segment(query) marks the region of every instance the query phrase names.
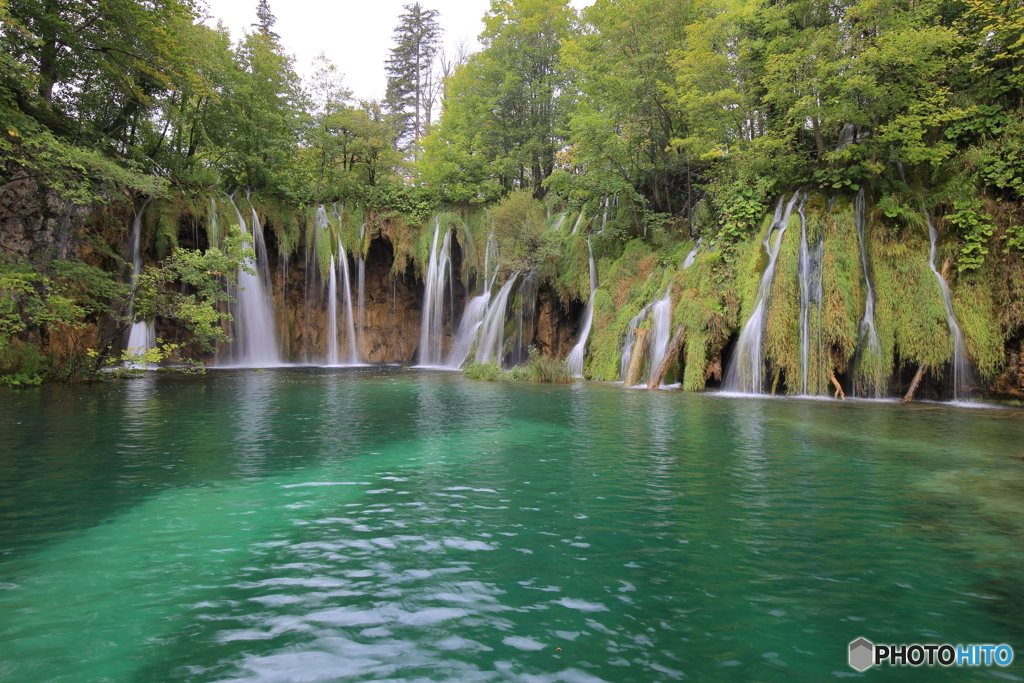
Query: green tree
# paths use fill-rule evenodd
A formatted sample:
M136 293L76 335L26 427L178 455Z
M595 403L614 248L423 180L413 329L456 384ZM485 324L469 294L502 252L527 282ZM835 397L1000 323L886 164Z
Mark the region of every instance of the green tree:
M286 196L295 196L293 165L304 102L299 79L293 69L293 60L285 54L276 36L268 30L273 24L272 18L262 17L256 31L245 36L237 51L241 74L227 98L227 111L234 128L226 141L225 172L229 182Z
M440 13L435 10L425 10L418 2L402 7L405 11L399 18L399 22L394 31L394 45L386 63L386 70L388 78L385 102L387 110L398 119L399 140L410 138L413 145L419 145L422 138L429 129L433 104L433 88L434 64L439 48L441 30L436 20Z
M569 116L574 100L571 77L562 67L559 56L562 42L575 32L575 14L563 0L494 0L485 19L486 27L480 38L485 48L474 55L452 75L446 85L440 123L425 143L425 163L420 165L423 179L450 199L486 199L517 188L529 189L539 199L545 194L544 180L553 172L557 153L564 147Z

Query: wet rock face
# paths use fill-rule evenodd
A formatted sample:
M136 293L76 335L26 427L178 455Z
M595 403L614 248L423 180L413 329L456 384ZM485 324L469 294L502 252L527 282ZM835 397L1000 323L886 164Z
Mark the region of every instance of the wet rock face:
M538 293L535 333L533 343L543 355L559 359L566 359L576 342L584 304L575 303L565 310L552 290L547 287L541 287Z
M1015 343L1007 344L1006 353L1006 363L1002 372L993 378L990 385L990 390L993 398L1024 400L1024 339L1019 339Z
M419 342L423 285L416 277L411 262L400 276L392 277L391 271L395 254L387 238L377 237L371 243L364 263L364 312L360 320L358 305L358 259L349 257L352 306L358 356L363 363L410 363L414 361ZM293 254L286 260L278 256L272 257L277 265L271 272L275 312L284 358L290 362L323 363L327 355L329 294L327 278L320 273L318 266L300 251ZM349 346L343 284L339 282L339 300L337 305L339 354L343 359L349 356Z
M423 283L416 279L413 266L410 262L400 277L390 277L394 256L390 242L383 238L372 240L365 263L364 314L361 328L360 321L356 319L356 332L360 355L365 362L378 363L397 362L410 363L414 360L419 342L423 293Z

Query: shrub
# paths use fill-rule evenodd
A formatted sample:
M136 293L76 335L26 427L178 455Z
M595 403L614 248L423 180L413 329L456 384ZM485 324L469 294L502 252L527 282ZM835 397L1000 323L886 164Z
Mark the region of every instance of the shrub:
M472 379L477 379L487 381L495 381L501 378L502 374L501 368L492 363L483 363L471 362L463 368L463 374Z

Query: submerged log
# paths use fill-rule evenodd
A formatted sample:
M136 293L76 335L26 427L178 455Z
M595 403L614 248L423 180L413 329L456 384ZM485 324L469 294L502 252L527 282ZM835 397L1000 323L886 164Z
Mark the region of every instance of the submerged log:
M922 363L919 367L907 392L903 399L904 404L913 400L919 384L922 379L924 374L928 367L927 363Z
M684 340L684 326L679 324L670 342L660 365L655 371L648 385L647 389L655 389L660 386L672 363L678 356Z
M846 400L845 392L843 390L833 371L830 374L830 379L831 383L835 386L836 390L834 397L835 398L843 400Z
M634 331L635 336L629 363L627 369L626 377L624 379L624 386L628 387L635 386L638 381L644 355L647 347L647 343L651 330L643 328L636 328Z

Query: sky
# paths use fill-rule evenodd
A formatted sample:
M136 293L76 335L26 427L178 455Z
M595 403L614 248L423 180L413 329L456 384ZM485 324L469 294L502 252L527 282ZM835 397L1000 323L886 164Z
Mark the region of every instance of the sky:
M319 0L269 0L270 7L277 20L274 28L285 50L295 58L295 69L304 79L309 77L313 59L322 52L345 74L344 83L354 94L355 99L383 99L386 87L384 63L392 46L392 33L405 4L410 4L415 0L336 0L330 3ZM472 52L480 49L476 38L483 29L482 19L490 5L489 0L420 0L422 7L439 11L438 23L443 29L443 47L452 54L461 41L465 41ZM219 20L230 30L233 41L237 41L254 24L257 0L206 0L210 17L207 23L212 26ZM577 8L592 4L593 0L573 0L571 4Z

